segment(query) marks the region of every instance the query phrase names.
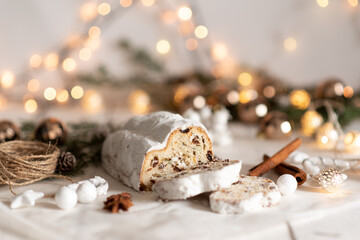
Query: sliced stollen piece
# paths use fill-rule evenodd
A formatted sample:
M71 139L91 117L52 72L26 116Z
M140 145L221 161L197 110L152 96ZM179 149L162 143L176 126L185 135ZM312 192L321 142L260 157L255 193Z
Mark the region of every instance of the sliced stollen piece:
M232 161L215 159L216 160L204 164L162 177L155 179L151 179L155 182L152 189L154 193L158 195L160 199L172 200L186 199L197 195L206 192L214 191L221 188L229 187L235 182L239 180L241 165L241 161L233 160Z
M105 170L112 176L117 179L122 181L127 185L141 191L150 191L153 183L149 180L200 165L213 160L212 144L208 135L206 128L199 122L186 119L179 115L168 112L156 112L148 115L134 117L128 121L123 130L118 131L108 136L103 145L102 152L102 164Z
M212 211L224 214L244 213L251 212L258 210L265 207L270 207L278 204L281 198L281 195L275 183L269 179L260 177L252 176L241 176L238 182L233 184L231 187L223 189L213 192L210 196L210 206Z

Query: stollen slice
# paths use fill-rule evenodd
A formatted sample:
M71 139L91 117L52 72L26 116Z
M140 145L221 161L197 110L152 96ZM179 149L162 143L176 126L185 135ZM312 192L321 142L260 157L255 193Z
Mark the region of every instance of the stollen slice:
M238 182L234 183L231 187L218 190L214 192L210 195L210 206L212 211L223 214L232 214L253 212L262 208L269 207L276 205L280 202L281 195L276 184L272 180L265 178L253 176L241 176Z
M241 167L241 161L233 160L224 160L214 159L213 161L186 170L161 177L153 180L154 184L152 188L153 192L158 195L159 198L166 200L175 200L186 199L201 194L201 193L214 191L223 188L230 187L233 183L238 181L239 179Z

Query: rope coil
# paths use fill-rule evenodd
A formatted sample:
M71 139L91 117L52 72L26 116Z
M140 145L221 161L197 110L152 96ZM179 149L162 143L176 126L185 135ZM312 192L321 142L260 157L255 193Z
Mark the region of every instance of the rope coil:
M60 151L56 146L40 142L26 141L11 141L0 144L0 185L8 184L11 190L11 185L18 185L18 186L30 184L50 177L54 177L67 178L63 176L54 174L57 164Z

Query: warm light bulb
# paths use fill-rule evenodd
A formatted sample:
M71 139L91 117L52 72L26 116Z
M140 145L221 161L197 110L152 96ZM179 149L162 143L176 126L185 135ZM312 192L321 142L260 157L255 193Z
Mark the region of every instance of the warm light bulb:
M87 22L92 20L93 19L97 16L97 5L94 3L90 2L83 5L80 10L80 15L82 19L83 20Z
M334 149L337 143L339 137L338 133L335 128L333 124L329 122L327 122L317 129L316 140L317 143L320 148L325 149Z
M34 92L38 91L38 90L40 86L40 82L36 79L31 79L30 81L29 79L28 85L28 89L30 92Z
M227 95L227 99L230 104L237 104L239 101L239 93L237 91L234 90L230 91Z
M111 11L111 7L109 3L104 2L100 4L97 9L99 14L103 16L104 16L108 15Z
M156 47L157 51L161 54L165 54L169 52L171 47L170 48L170 43L166 40L160 40L159 42L158 40Z
M143 114L148 112L150 107L150 97L145 91L141 90L134 90L130 95L128 99L131 111L136 114Z
M295 39L293 38L289 38L291 37L287 38L284 41L284 46L285 50L289 51L290 52L295 51L297 47L297 43Z
M295 90L290 93L290 103L297 108L301 109L305 109L309 106L311 101L310 96L305 90Z
M67 101L69 97L69 94L67 90L66 89L62 89L57 91L56 100L61 103L63 103Z
M103 101L102 97L97 91L93 90L87 90L81 102L82 104L82 106L87 112L92 113L97 113L101 110L103 105Z
M141 0L142 4L147 7L148 7L152 6L155 2L155 0Z
M358 0L348 0L349 5L353 7L356 7L358 4Z
M90 59L92 55L92 53L90 49L88 48L82 48L79 52L79 57L82 61L86 61L90 60Z
M244 86L248 86L252 83L253 79L252 75L250 73L245 72L241 73L238 77L238 81L240 85Z
M214 45L211 52L212 56L213 59L216 60L221 60L227 57L228 52L227 48L224 44L220 43L218 43Z
M44 97L47 101L51 101L55 99L56 97L56 90L54 88L50 87L48 89L47 87L44 91Z
M29 113L34 113L37 109L37 102L33 99L28 99L24 104L25 111Z
M73 99L79 99L83 97L84 91L82 87L80 86L74 86L71 91L71 95Z
M64 60L63 63L63 69L68 72L72 71L76 68L76 64L75 60L71 58L68 58Z
M1 76L0 86L5 89L10 88L14 85L15 79L15 77L13 73L9 71L4 71Z
M206 99L202 96L198 95L200 96L196 96L193 101L193 104L196 109L203 109L201 108L205 107L206 103Z
M285 121L281 123L280 126L281 131L286 134L290 132L291 132L292 128L290 123L289 121Z
M239 102L244 104L256 99L258 96L257 92L253 89L247 89L249 90L244 90L240 91L239 96Z
M40 55L34 54L36 55L31 56L30 61L30 66L34 68L36 68L40 67L40 66L42 62L42 57Z
M344 86L343 93L343 94L345 98L349 98L353 97L354 93L354 91L352 87L348 86L346 86L345 88Z
M88 34L90 38L95 39L99 38L101 34L101 29L97 26L93 26L88 30Z
M328 0L316 0L317 4L321 7L324 8L328 6L329 2Z
M48 54L45 58L44 63L45 67L49 70L55 70L57 67L59 63L59 56L55 53L52 53Z
M262 104L258 104L255 109L255 112L258 117L262 117L266 116L266 115L268 112L268 108L265 104L261 103ZM288 133L287 131L286 133Z
M120 0L120 5L125 8L130 7L132 5L133 1L131 0Z
M183 6L185 7L181 7L178 11L178 17L182 20L184 21L189 20L192 16L192 11L189 7Z
M197 40L193 38L188 38L190 39L187 39L185 43L185 47L190 51L193 51L197 49L198 45L198 44Z
M195 30L195 36L200 39L206 38L208 34L208 30L205 26L201 25L200 25L196 27Z

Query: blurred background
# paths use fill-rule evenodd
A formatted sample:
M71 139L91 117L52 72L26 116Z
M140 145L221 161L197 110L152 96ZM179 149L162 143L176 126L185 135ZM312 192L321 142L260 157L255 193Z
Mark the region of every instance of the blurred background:
M12 112L26 118L36 119L49 114L58 114L59 109L69 111L74 110L93 115L100 115L107 121L117 111L139 114L161 109L182 112L191 107L199 109L207 105L213 106L220 104L228 107L234 118L247 122L255 122L272 110L293 108L305 111L314 100L325 98L340 100L345 105L357 106L356 96L360 85L360 17L358 0L312 0L306 1L296 0L276 2L272 1L246 0L215 1L211 0L183 1L136 0L74 1L8 0L0 2L0 72L1 76L0 93L0 115ZM241 119L241 115L248 115L249 105L259 109L252 119Z

